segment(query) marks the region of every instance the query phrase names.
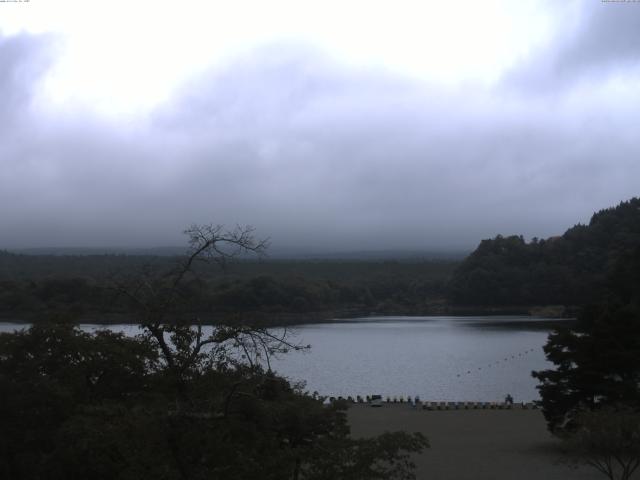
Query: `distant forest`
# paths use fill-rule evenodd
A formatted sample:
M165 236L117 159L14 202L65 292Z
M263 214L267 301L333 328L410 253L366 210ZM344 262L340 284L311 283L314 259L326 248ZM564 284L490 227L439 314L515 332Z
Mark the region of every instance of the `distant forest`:
M447 293L451 303L462 305L583 305L605 293L607 279L631 257L637 254L640 248L640 199L634 198L615 207L602 210L593 215L588 225L575 225L560 236L526 242L521 236L497 237L491 240L483 240L475 251L461 263L448 284Z
M527 241L521 236L501 236L481 242L475 251L462 261L442 259L432 260L405 259L401 261L385 260L239 260L224 266L203 264L194 269L197 275L187 283L183 292L188 301L184 315L199 315L204 322L256 321L263 317L266 322L289 322L314 321L337 316L377 314L420 314L525 313L533 307L550 306L576 307L604 294L606 281L628 256L637 255L640 243L640 199L634 198L615 207L596 212L588 225L575 225L561 236ZM31 321L62 318L94 322L130 321L131 304L113 288L115 280L140 275L159 275L170 270L180 257L141 255L29 255L0 252L0 316L6 319Z
M205 321L255 321L258 317L287 323L325 318L329 316L360 315L373 312L394 313L418 313L439 308L445 303L447 282L459 262L451 260L361 261L318 260L267 260L238 260L222 267L216 264L202 264L195 268L197 275L186 284L184 294L189 298L187 315L197 314ZM33 320L45 317L56 318L62 316L89 321L124 321L131 310L127 300L111 288L116 280L142 274L159 274L169 271L178 261L180 257L117 255L63 256L45 255L19 255L6 252L0 254L0 315L8 319Z

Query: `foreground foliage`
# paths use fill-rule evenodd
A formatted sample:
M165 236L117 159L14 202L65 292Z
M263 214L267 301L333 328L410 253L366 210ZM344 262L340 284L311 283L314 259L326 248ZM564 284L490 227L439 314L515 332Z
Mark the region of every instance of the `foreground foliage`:
M346 419L346 404L323 405L322 400L308 395L270 371L269 356L305 347L290 343L285 332L277 336L266 328L247 325L219 325L204 330L197 318L189 316L189 283L195 280L194 264L201 260L225 261L241 252L261 253L266 243L255 241L249 228L224 231L220 226L195 226L188 229L190 252L168 271L141 270L138 274L115 277L111 288L128 302L141 326L141 333L132 339L106 330L89 334L70 324L37 324L25 331L0 336L0 477L15 479L200 479L414 479L411 456L429 445L422 434L390 433L371 439L351 439Z
M346 405L336 404L329 406L289 385L287 381L258 367L238 366L207 354L192 368L179 387L173 374L162 362L160 353L145 336L130 338L107 331L88 334L71 325L40 325L18 333L0 335L0 468L0 477L15 479L56 479L79 478L106 479L185 479L198 478L275 479L294 478L317 479L413 478L409 453L421 451L427 444L420 434L395 433L368 440L350 439L345 413Z

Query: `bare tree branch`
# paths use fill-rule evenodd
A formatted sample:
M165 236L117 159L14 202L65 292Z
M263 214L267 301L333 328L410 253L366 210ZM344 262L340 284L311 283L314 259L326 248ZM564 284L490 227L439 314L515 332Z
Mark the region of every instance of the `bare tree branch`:
M138 275L112 279L113 290L126 298L137 312L141 326L158 347L168 370L174 377L180 390L190 372L205 368L205 361L223 362L229 365L237 363L238 358L230 357L230 346L243 353L245 362L253 369L261 368L261 360L265 360L267 371L271 370L271 356L292 350L297 351L307 347L290 342L286 328L278 335L265 328L245 325L212 325L210 334L205 334L200 318L187 319L177 316L189 298L183 287L188 277L196 277L195 267L197 262L213 262L223 267L241 255L250 254L264 257L269 241L256 239L253 228L237 226L231 230L227 230L221 225L205 225L192 225L184 231L188 238L189 247L186 254L174 268L163 274L146 265Z

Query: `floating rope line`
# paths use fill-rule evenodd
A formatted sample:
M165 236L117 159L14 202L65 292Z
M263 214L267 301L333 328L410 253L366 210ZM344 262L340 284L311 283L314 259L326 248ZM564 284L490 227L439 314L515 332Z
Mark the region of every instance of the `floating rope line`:
M513 360L520 358L536 350L535 348L531 348L521 352L515 353L509 356L505 357L501 360L497 360L494 362L487 364L486 368L490 368L496 365ZM470 375L472 372L471 368L466 371L466 375ZM456 377L460 377L465 374L464 372L456 374ZM477 371L481 371L483 367L477 367Z

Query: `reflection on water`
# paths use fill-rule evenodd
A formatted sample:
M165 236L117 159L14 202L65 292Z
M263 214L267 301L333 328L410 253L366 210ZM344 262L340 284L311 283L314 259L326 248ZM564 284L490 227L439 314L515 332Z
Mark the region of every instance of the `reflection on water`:
M501 317L373 317L299 326L294 329L294 342L312 345L311 351L290 353L272 361L273 369L294 381L306 380L306 390L337 396L381 394L385 396L418 395L424 400L439 401L501 401L508 392L518 401L528 401L539 398L530 371L549 368L542 351L548 332L558 321L551 323L547 320L528 317ZM133 335L141 332L136 325L111 325L111 329ZM20 324L0 323L0 332L25 327ZM84 330L91 331L102 327L97 325L81 325Z

